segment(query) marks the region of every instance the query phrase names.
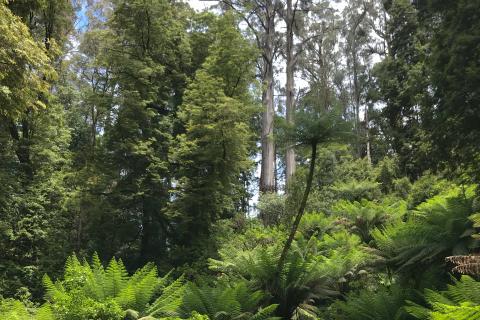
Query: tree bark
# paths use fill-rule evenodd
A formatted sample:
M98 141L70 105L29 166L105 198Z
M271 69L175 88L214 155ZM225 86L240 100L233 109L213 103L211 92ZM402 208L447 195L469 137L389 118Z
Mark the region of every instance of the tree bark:
M352 56L353 70L353 82L354 90L353 94L354 96L355 120L356 142L357 155L360 159L362 156L362 140L361 136L362 134L360 126L360 113L361 97L360 86L358 76L358 55L357 34L357 30L365 17L368 10L364 7L364 9L358 18L355 22L353 27L350 33L350 51Z
M286 120L287 124L293 126L294 124L295 103L294 98L294 85L295 57L293 51L293 32L294 14L292 6L292 0L287 0L286 25L287 25L286 44ZM286 187L290 184L292 176L294 175L296 167L295 158L295 151L290 141L287 141L285 164L286 166Z
M366 139L366 152L367 160L370 165L372 164L371 151L370 135L369 128L369 123L368 106L366 106L365 109L365 121Z
M353 74L354 96L355 118L356 143L357 154L358 158L362 158L361 143L360 118L360 92L358 80L358 69L356 41L357 40L353 39L352 53L353 63Z
M311 143L311 158L305 191L296 216L289 235L287 241L284 246L280 257L277 266L277 276L279 276L282 272L286 257L290 248L302 217L304 213L309 194L311 190L314 173L315 167L316 158L317 150L317 142L315 141Z
M275 30L275 8L272 0L267 0L266 5L265 22L266 28L264 36L265 40L263 51L263 64L264 72L262 102L264 109L262 121L262 129L261 140L262 156L260 186L260 192L273 192L275 189L275 176L274 172L275 166L275 154L273 134L274 120L274 78L273 65L275 46L274 40Z
M262 84L262 107L263 105L261 136L261 168L259 188L261 192L275 192L275 152L273 135L275 110L274 105L274 60L276 51L275 34L275 18L277 13L276 0L262 0L257 2L253 2L255 8L250 8L252 2L248 0L243 1L225 0L221 0L222 6L236 11L247 25L252 32L257 45L261 52L260 68Z

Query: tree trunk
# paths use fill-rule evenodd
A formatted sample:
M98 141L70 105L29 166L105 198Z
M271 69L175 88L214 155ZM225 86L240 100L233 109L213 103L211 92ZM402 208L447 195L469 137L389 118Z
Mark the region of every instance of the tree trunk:
M280 257L277 266L277 277L281 274L285 261L287 255L292 243L302 217L304 213L309 194L311 190L313 178L314 174L317 150L317 141L311 143L311 158L305 191L296 216L289 235L287 241L284 246Z
M366 106L365 109L365 121L366 139L366 150L367 160L370 165L372 164L371 153L370 135L369 130L369 123L368 106Z
M356 142L357 155L359 159L362 157L361 144L360 118L360 95L358 79L358 70L356 41L354 39L354 45L352 46L353 68L353 73L354 79L353 83L354 87L354 92L355 114L355 120Z
M148 262L150 257L150 252L152 232L152 205L149 200L143 197L142 202L142 216L141 221L142 227L141 225L142 230L140 236L141 236L140 243L140 262L143 264Z
M294 99L294 80L295 58L293 51L293 26L294 14L292 6L292 0L287 0L286 25L287 25L286 44L286 120L287 124L293 126L294 124L294 114L295 110ZM292 176L294 175L296 167L295 158L295 152L291 142L287 140L286 156L285 160L286 170L286 187L290 184Z
M264 109L262 123L261 145L262 151L262 160L261 167L260 188L260 192L273 192L275 189L275 176L274 174L275 154L273 134L274 120L274 82L273 63L274 57L275 11L273 0L266 1L267 6L266 15L265 45L263 49L263 64L264 72L262 102Z

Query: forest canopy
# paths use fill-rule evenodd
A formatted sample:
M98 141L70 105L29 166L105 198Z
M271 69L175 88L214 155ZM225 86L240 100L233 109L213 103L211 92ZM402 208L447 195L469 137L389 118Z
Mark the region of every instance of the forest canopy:
M480 1L459 0L222 0L205 2L172 0L0 0L0 319L38 320L271 319L377 320L388 319L480 319Z

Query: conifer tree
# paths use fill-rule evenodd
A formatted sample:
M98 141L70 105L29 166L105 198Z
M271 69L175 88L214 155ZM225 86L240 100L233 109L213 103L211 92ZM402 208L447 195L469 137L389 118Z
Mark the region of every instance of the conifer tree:
M236 28L233 15L227 15L218 20L216 40L209 48L210 54L187 88L178 116L186 132L176 137L176 146L172 153L172 159L179 167L172 208L173 213L178 215L179 227L176 232L180 244L191 246L203 242L208 238L210 225L218 219L232 217L235 210L235 203L241 195L240 173L250 170L252 164L249 158L253 140L250 124L255 109L249 88L254 78L253 74L255 51L249 43L244 39Z

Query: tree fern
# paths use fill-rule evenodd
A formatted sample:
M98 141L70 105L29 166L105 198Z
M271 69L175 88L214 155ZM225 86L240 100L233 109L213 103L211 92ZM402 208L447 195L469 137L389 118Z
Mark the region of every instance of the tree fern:
M375 290L368 289L364 289L356 293L351 293L346 296L345 301L338 301L333 305L339 319L360 320L380 320L389 319L393 320L402 319L409 319L408 315L404 310L405 300L412 297L412 293L397 285L394 285L390 287L381 286Z
M299 235L293 243L292 248L287 256L285 265L278 277L276 275L277 262L279 257L279 242L268 246L258 245L252 249L242 249L227 245L220 252L221 260L210 260L210 269L224 273L235 279L241 278L250 282L254 288L268 292L270 296L269 303L279 305L276 314L286 318L294 316L295 311L299 312L312 313L315 304L338 293L338 280L351 270L359 267L369 259L369 255L360 248L360 239L356 236L343 231L325 235L319 239L316 235L306 239Z
M152 304L144 313L151 316L174 316L178 314L178 309L181 305L185 290L185 283L183 277L180 277L169 285L163 288L161 294ZM167 279L165 277L163 280Z
M9 300L0 300L0 319L11 320L56 320L48 303L39 308L35 310L34 308L27 308L24 303L17 300L7 299Z
M188 316L195 311L208 316L211 320L218 319L275 319L272 315L277 306L272 304L265 308L259 308L259 304L264 299L264 294L260 291L252 292L247 286L245 282L240 282L231 286L221 283L214 287L206 285L198 286L192 283L190 283L186 292L181 309L183 315Z
M32 315L28 311L23 303L17 300L5 300L0 302L0 318L2 319L17 320L34 319Z
M122 289L116 297L116 301L124 308L130 309L141 310L150 302L156 290L159 283L157 276L157 268L152 264L148 264L135 272L131 278L126 281Z
M56 320L54 316L54 314L49 303L42 305L36 312L36 316L35 320Z
M371 233L374 229L380 227L389 222L391 223L399 220L406 212L406 203L402 201L391 203L379 203L363 199L360 201L354 201L340 200L332 209L334 215L345 218L347 226L365 242L367 243L372 240Z
M106 280L105 283L106 296L111 297L115 297L120 295L121 291L125 288L128 281L128 273L122 261L120 260L117 261L115 258L112 258L106 270L105 275Z
M480 275L480 255L460 255L456 256L452 256L446 257L445 261L455 264L455 266L452 271L463 274Z
M389 225L381 230L377 230L372 233L376 244L389 260L393 266L408 273L413 268L418 268L419 264L430 265L432 261L443 262L444 257L450 254L465 254L472 248L479 247L479 242L470 237L472 224L468 218L472 212L473 188L467 189L465 193L459 188L454 188L445 193L436 196L419 205L415 211L408 217L407 221Z
M46 299L51 303L53 312L59 319L72 320L102 319L109 320L118 319L129 310L136 314L156 316L174 316L182 300L184 283L182 278L165 287L168 280L169 274L162 278L158 278L157 269L153 264L148 264L136 271L133 275L129 276L121 260L112 259L105 270L97 255L94 255L91 264L86 261L80 262L76 256L72 255L67 260L63 279L53 282L48 276L44 276L44 285L46 289ZM155 296L159 297L150 305Z
M446 257L446 262L452 263L456 266L451 270L456 273L475 275L480 275L480 255L476 254L474 255L459 255ZM473 224L474 228L480 228L480 213L475 213L469 217ZM475 239L480 239L480 234L471 229L471 236ZM474 210L478 210L475 204L473 204Z
M476 281L472 278L468 276L462 276L461 280L454 280L454 285L448 285L447 291L438 292L427 289L425 291L425 299L430 307L427 308L411 302L405 309L411 314L418 319L436 319L441 320L445 319L466 320L480 319L480 290L480 282Z
M277 304L273 304L264 308L260 308L257 313L253 315L250 319L251 320L265 320L270 319L272 320L279 319L281 318L273 317L272 318L272 313L273 315L278 306Z

